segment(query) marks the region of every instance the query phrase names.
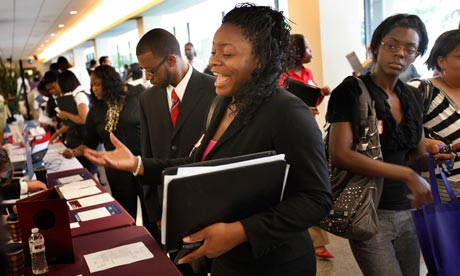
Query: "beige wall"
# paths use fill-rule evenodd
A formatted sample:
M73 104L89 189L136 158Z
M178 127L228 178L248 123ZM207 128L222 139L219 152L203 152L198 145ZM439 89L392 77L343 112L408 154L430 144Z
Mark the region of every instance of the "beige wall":
M288 16L291 21L292 33L300 33L305 35L310 42L313 56L312 62L306 65L313 73L315 79L319 86L328 86L333 89L347 76L351 74L352 70L345 57L345 55L353 51L357 52L358 56L361 60L365 60L365 48L361 44L361 23L364 13L362 0L349 0L345 1L329 0L288 0ZM327 96L319 108L320 114L316 118L321 131L325 123L325 117L328 98Z
M315 80L319 86L324 86L322 55L320 24L319 0L289 0L288 16L291 21L291 34L298 33L303 34L311 44L313 60L305 66L312 70ZM324 117L326 110L326 104L322 103L319 107L320 115L317 116L317 122L321 130L325 122Z

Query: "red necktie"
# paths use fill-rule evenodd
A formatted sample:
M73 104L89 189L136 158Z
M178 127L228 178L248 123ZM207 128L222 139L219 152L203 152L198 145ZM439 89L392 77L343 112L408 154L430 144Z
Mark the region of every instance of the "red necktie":
M174 89L172 91L171 97L171 101L172 103L170 111L172 124L173 124L173 128L175 126L179 111L180 107L180 100L176 93Z

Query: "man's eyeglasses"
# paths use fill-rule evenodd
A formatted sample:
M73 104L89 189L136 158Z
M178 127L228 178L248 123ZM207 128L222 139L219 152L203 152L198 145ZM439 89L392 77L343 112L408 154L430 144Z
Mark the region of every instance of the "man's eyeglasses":
M149 70L144 69L145 73L150 75L154 75L161 67L166 61L168 58L168 56L166 56L158 65L153 68Z
M411 46L405 47L407 46L401 46L394 42L385 42L381 41L381 45L382 45L384 49L390 52L394 53L402 49L406 56L415 56L419 54L416 47L415 46Z

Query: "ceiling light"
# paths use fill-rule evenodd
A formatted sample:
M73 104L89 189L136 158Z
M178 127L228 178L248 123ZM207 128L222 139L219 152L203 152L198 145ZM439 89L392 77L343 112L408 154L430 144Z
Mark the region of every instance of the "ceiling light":
M82 14L78 20L75 24L70 27L66 27L67 31L63 33L60 33L59 37L41 53L39 54L39 58L45 62L59 55L64 52L73 48L107 30L116 26L126 20L143 12L164 1L165 0L138 0L134 1L118 0L100 0L98 6L90 12ZM96 28L94 22L98 23Z
M64 26L64 24L59 24L58 26L59 28L63 28Z
M55 33L51 33L50 36L54 37L55 35Z
M73 10L69 12L69 14L74 15L78 13L76 10Z

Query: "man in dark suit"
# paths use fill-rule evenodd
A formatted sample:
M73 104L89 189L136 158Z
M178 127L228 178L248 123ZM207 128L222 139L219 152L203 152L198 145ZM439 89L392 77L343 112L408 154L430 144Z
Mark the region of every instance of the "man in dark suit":
M162 29L153 29L145 34L140 40L137 46L136 52L139 63L145 71L147 80L154 86L146 91L140 96L141 136L142 158L151 157L165 159L188 156L203 130L208 109L215 96L214 77L199 72L183 60L178 42L172 34ZM145 199L150 222L160 221L161 210L157 186L162 183L153 183L147 179L144 183L145 191ZM174 125L171 117L172 97L173 91L179 97L179 111ZM159 237L158 233L153 232L155 239Z
M47 189L46 184L37 180L32 180L26 181L25 178L20 180L12 179L12 173L13 167L10 160L8 155L8 151L4 148L0 148L0 197L5 200L10 199L18 199L21 194L25 194L29 192L35 192Z

